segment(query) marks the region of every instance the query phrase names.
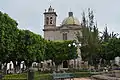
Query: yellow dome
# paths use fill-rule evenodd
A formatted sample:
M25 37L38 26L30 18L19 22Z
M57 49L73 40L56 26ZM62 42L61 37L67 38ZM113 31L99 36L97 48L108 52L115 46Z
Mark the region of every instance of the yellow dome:
M73 18L73 13L71 12L69 12L69 17L65 18L62 23L62 25L80 25L80 23L78 19L74 17Z

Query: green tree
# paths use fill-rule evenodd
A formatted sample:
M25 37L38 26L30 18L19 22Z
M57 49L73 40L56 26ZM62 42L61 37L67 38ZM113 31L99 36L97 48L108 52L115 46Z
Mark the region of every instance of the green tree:
M68 48L68 44L70 44L74 41L56 41L58 42L54 41L48 41L46 45L47 47L45 49L45 56L46 60L52 60L54 63L55 61L56 69L58 69L58 65L60 65L63 61L73 59L77 57L76 51L76 47L73 46L69 47Z
M82 37L79 32L76 34L76 36L79 42L82 43L81 52L82 50L82 56L83 60L85 60L89 61L89 64L94 65L92 64L97 64L98 58L96 57L97 53L97 52L99 48L98 48L100 43L99 38L99 32L97 27L97 23L96 25L94 21L94 17L93 10L92 12L89 8L88 11L88 18L86 17L84 11L82 17L82 22L81 27L82 25L81 33L82 31Z
M109 65L110 64L110 60L112 60L117 56L119 56L118 52L119 54L119 48L120 46L118 45L119 43L119 38L117 38L118 36L118 34L113 33L115 32L108 33L107 28L105 28L105 31L104 29L101 42L102 46L101 44L101 50L99 55L100 55L102 62L100 62L106 65L107 63Z
M44 39L39 35L35 34L32 32L28 30L20 30L19 33L17 46L18 56L17 61L25 61L25 62L27 66L27 68L31 67L32 63L32 62L36 61L37 62L41 62L39 61L43 60L44 52Z
M15 47L15 43L16 41L18 28L17 27L17 22L11 18L5 13L3 14L1 11L0 14L0 62L4 64L5 63L10 61L11 59L10 55L13 53L14 53Z
M106 26L104 30L105 31L103 31L101 39L102 39L102 42L107 42L109 40L110 36L108 32L108 28Z

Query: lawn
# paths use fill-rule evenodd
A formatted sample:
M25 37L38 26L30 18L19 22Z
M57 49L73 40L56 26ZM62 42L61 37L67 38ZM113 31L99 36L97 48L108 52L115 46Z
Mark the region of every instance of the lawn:
M5 80L27 80L27 73L23 73L19 74L8 74L2 79ZM43 73L35 72L34 76L35 78L35 80L52 80L52 76L51 73ZM90 72L73 72L75 78L86 77L90 77L91 76Z

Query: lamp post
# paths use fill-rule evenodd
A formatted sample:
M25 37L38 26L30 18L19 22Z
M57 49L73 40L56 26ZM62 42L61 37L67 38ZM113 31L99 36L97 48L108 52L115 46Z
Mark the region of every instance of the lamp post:
M75 59L74 57L74 68L78 69L77 68L77 67L80 68L81 68L81 62L82 60L80 46L81 48L81 44L79 43L73 43L68 45L70 48L73 44L74 47L77 47L77 53L78 57Z

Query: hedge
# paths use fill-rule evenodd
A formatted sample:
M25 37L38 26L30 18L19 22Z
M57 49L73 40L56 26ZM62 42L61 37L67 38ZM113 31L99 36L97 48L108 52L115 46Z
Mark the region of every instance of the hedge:
M27 73L24 73L20 74L9 74L5 76L2 80L27 80ZM50 73L41 73L35 72L35 77L34 75L35 79L36 80L52 80L52 74ZM91 76L90 72L73 72L75 78L84 77L90 77Z

